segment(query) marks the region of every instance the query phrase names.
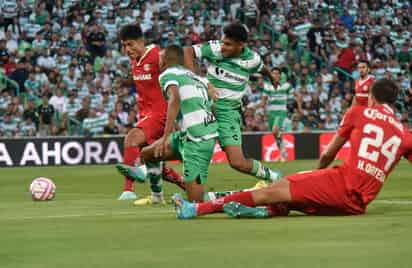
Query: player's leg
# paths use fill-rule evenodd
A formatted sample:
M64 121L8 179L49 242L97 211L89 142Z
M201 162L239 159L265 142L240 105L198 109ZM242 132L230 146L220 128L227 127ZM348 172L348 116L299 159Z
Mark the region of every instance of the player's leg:
M283 123L284 120L286 116L281 114L274 113L270 113L272 114L269 114L269 127L275 139L276 143L278 147L281 152L281 156L280 161L283 162L285 161L287 156L286 153L286 149L283 142L281 135L281 131Z
M135 201L134 204L137 205L160 204L164 204L165 203L163 195L162 176L162 161L169 160L173 160L177 159L176 155L170 145L166 149L164 154L161 158L155 157L155 149L161 140L158 140L150 145L143 148L141 153L141 157L142 163L145 163L147 170L147 174L144 174L139 166L135 167L131 169L139 177L136 179L148 179L150 183L151 195L141 199Z
M280 173L263 166L259 161L251 159L246 159L244 156L241 145L241 138L242 140L240 125L241 116L239 111L234 110L217 110L217 117L219 128L218 130L219 134L219 143L225 152L231 167L243 173L249 174L261 179L269 181L275 181L280 179Z
M139 128L132 128L127 134L124 140L124 158L123 162L125 165L134 166L136 161L140 155L140 147L147 142L143 131ZM127 200L136 199L136 195L134 192L134 180L126 175L124 181L124 192L120 195L119 200ZM116 166L119 168L121 165Z
M196 142L186 139L181 142L180 150L183 160L183 169L184 179L186 186L186 191L189 201L203 202L205 194L204 189L207 182L208 176L208 170L209 166L214 150L215 143L215 139L210 139Z
M266 218L280 216L287 216L290 210L288 203L278 203L267 206L257 207L249 207L237 202L231 202L224 205L224 213L231 217L236 218Z
M312 215L326 215L330 216L345 215L356 215L364 213L366 206L363 202L361 197L355 193L346 190L344 174L340 168L328 168L330 169L317 170L302 172L288 176L289 186L291 201L286 203L278 202L271 203L269 207L255 208L247 207L238 203L232 203L225 205L224 209L227 214L233 217L258 217L260 218L274 216L284 216L288 214L289 210L297 210ZM265 197L261 194L253 197L256 204L279 200L270 198L279 197L279 192L273 192ZM260 192L276 190L270 187Z
M192 218L198 216L214 213L223 212L224 205L232 202L236 202L248 207L262 206L279 203L287 203L292 201L292 199L289 187L289 181L286 179L282 179L275 182L268 187L253 191L240 192L217 199L202 203L193 204L186 201L179 195L175 194L173 198L177 212L177 216L182 219L187 218Z

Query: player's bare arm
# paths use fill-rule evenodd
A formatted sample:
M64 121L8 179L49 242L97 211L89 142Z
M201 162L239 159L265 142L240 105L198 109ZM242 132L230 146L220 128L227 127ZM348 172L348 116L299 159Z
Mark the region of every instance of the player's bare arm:
M325 150L320 157L318 169L323 169L329 166L329 165L335 158L337 154L344 144L346 143L347 139L336 134Z
M174 85L170 85L167 89L167 94L169 99L168 104L167 117L163 136L158 144L155 149L154 153L156 158L160 158L164 155L169 143L169 138L172 133L174 129L174 124L180 109L180 100L179 96L178 87Z
M196 71L194 60L195 58L195 53L193 47L185 47L184 50L184 66L194 72Z

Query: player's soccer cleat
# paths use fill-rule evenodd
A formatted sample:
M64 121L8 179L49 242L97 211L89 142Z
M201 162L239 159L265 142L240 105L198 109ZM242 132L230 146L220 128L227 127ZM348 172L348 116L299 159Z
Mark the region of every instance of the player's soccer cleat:
M135 167L124 164L119 164L121 163L117 164L116 163L116 168L122 175L130 178L136 181L141 183L145 182L146 178L146 173L142 167L136 166Z
M246 190L251 191L260 189L268 187L271 184L266 181L261 180L259 181L254 185L255 186Z
M162 205L166 204L165 200L164 200L163 196L159 196L152 195L139 199L134 202L134 205L138 206L149 205Z
M224 205L224 213L233 218L256 218L260 219L263 218L267 218L270 216L266 207L260 207L254 208L245 206L237 202L230 202Z
M118 200L123 201L131 200L135 200L137 197L136 193L129 191L125 191L119 196Z
M166 181L174 184L181 188L182 190L186 190L185 187L182 176L180 175L175 171L171 168L166 166L167 165L163 165L162 172L162 179Z
M191 203L185 200L184 199L180 194L176 193L172 196L172 200L175 205L176 214L178 219L186 219L195 218L197 215L196 208L194 203Z

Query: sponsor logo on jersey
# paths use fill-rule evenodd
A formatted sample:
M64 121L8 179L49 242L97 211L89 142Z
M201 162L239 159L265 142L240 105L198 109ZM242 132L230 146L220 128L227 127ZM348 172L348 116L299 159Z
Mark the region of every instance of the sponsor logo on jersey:
M150 74L140 74L138 75L133 75L133 79L136 81L149 80L153 79L152 78L152 75Z
M369 108L368 108L364 110L364 116L370 119L375 120L381 120L385 122L388 122L392 125L398 129L402 132L404 131L403 126L402 124L393 117L382 113L375 109Z

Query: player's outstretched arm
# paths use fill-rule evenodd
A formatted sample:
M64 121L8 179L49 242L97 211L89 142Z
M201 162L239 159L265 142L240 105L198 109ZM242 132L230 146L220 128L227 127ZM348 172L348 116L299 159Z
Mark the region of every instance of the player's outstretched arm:
M320 157L318 169L322 169L328 167L331 162L335 159L335 157L343 145L346 143L347 139L336 134L325 150Z
M184 47L184 63L185 67L189 69L194 72L196 71L194 60L195 58L195 53L193 47Z
M168 98L168 104L167 117L163 136L161 139L162 141L156 146L154 154L156 158L162 158L165 153L169 143L169 138L172 133L174 129L174 125L180 109L180 99L177 85L170 85L166 90Z

